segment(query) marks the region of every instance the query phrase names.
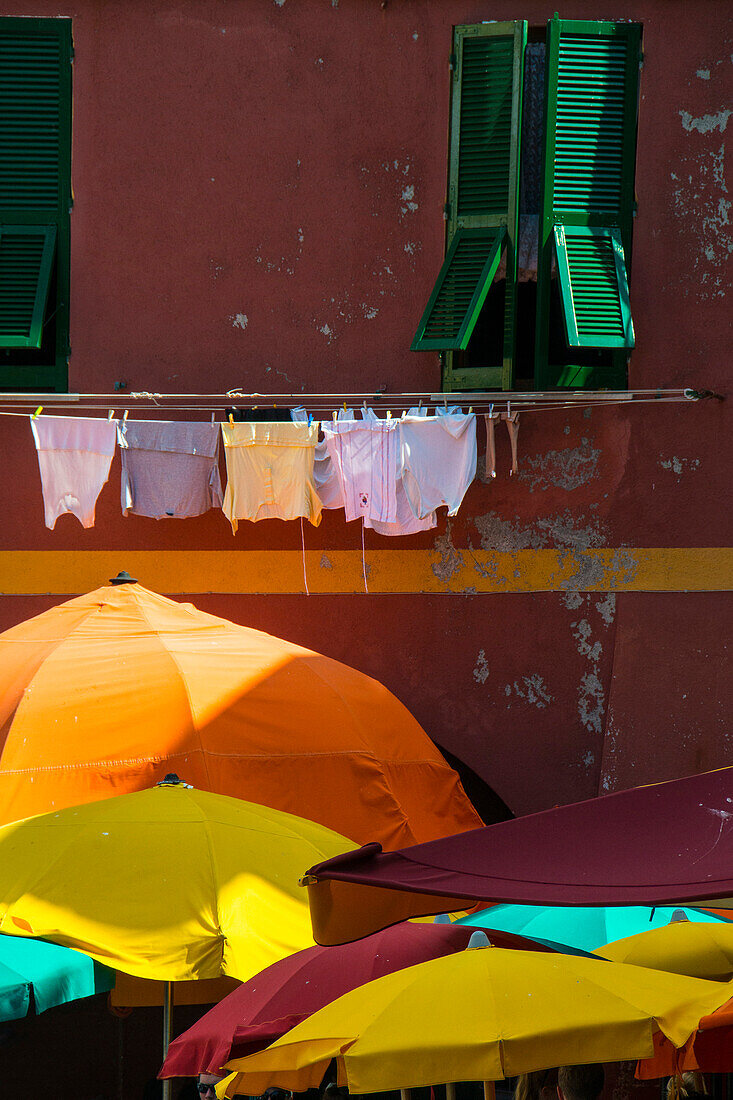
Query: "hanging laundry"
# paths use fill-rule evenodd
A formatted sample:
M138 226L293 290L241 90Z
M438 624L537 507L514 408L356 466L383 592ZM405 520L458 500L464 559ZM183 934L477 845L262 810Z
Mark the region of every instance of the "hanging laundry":
M94 527L96 500L108 479L116 442L117 420L109 419L44 416L30 419L38 457L44 503L45 525L52 530L59 516L67 512L75 515L84 528Z
M222 509L229 519L235 533L240 519L256 521L269 518L287 520L304 517L317 526L320 522L322 506L316 490L314 476L314 455L319 429L318 423L270 422L222 423L221 427L224 443L228 480Z
M399 470L412 512L419 519L423 519L440 506L447 506L449 517L456 514L467 490L475 477L477 464L476 419L474 413L464 414L458 406L445 409L437 408L435 416L406 416L399 421L400 427L401 458Z
M375 417L364 420L333 420L322 424L326 445L344 502L346 521L361 518L365 520L392 523L397 522L397 506L396 491L399 442L397 431L398 419L380 419Z
M493 413L493 406L491 406L489 412L484 415L487 443L486 447L485 470L485 476L487 480L496 478L496 459L495 436L495 425L499 418L499 413Z
M512 460L510 475L515 475L518 471L518 459L517 450L519 426L519 412L508 412L501 414L501 419L506 422L509 435Z
M325 440L316 443L314 458L314 480L317 492L323 508L336 509L344 507L344 498L340 480L331 460ZM293 422L309 422L309 414L304 406L298 406L290 410ZM333 415L338 420L354 420L354 409L342 409Z
M399 420L397 428L400 446L400 454L398 458L398 475L396 485L396 521L386 522L364 518L364 525L375 530L379 534L392 537L405 536L432 529L437 526L437 515L434 510L423 518L416 517L411 508L399 469L402 465L402 420ZM423 417L427 416L427 409L415 407L409 410L408 416ZM372 409L365 409L362 415L366 419L378 419Z
M122 421L118 427L118 439L121 450L121 505L125 517L130 513L155 519L194 517L222 504L222 490L219 472L219 424L212 423L149 421Z

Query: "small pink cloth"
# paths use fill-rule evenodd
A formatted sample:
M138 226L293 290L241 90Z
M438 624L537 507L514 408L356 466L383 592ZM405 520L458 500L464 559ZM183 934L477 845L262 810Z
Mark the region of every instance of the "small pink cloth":
M75 515L84 528L94 527L96 502L102 488L108 479L117 436L117 421L89 418L43 416L30 420L38 455L44 503L45 525L52 530L59 516L67 512Z

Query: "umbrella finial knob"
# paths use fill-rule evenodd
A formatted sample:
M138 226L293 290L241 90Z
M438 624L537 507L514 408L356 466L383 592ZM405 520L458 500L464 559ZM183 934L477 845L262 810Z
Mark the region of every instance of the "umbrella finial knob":
M120 571L116 577L109 579L109 583L116 586L126 584L133 584L138 583L136 578L132 577L127 571Z
M435 916L433 922L435 924L449 925L452 923L450 917L448 913L440 913Z
M179 778L179 776L175 773L168 773L164 778L156 783L156 786L179 786L185 789L193 789L192 785L187 783Z
M491 945L490 941L486 933L480 930L477 930L472 933L467 946L467 950L481 948L490 947Z
M674 923L689 922L689 919L684 910L680 908L676 908L673 912L669 922L670 924Z

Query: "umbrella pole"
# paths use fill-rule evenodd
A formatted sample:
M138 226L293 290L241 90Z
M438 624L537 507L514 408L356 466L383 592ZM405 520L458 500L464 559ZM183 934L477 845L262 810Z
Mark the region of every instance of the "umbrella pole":
M165 982L163 1012L163 1059L167 1056L169 1046L171 1041L172 1033L172 1012L173 990L172 981ZM162 1081L163 1086L162 1093L163 1100L172 1100L172 1078L167 1078Z
M495 1100L496 1094L495 1087L495 1083L492 1081L484 1081L483 1084L484 1096L484 1100Z

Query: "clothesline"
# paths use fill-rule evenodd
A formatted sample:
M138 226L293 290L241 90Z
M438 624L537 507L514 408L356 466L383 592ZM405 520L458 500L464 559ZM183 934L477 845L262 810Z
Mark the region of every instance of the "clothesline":
M20 409L32 410L41 405L74 409L136 411L144 410L216 413L234 405L243 408L274 407L289 408L305 405L312 414L330 413L342 406L375 406L381 410L403 410L416 405L428 408L447 407L449 403L459 402L478 410L487 410L493 405L496 410L511 412L512 407L523 412L556 411L612 405L675 403L687 404L721 396L709 390L681 389L638 389L623 391L554 391L532 392L521 391L441 393L422 392L406 393L361 393L265 394L231 390L224 394L166 394L147 391L117 392L110 394L77 393L73 394L39 393L0 394L0 415L26 415Z

